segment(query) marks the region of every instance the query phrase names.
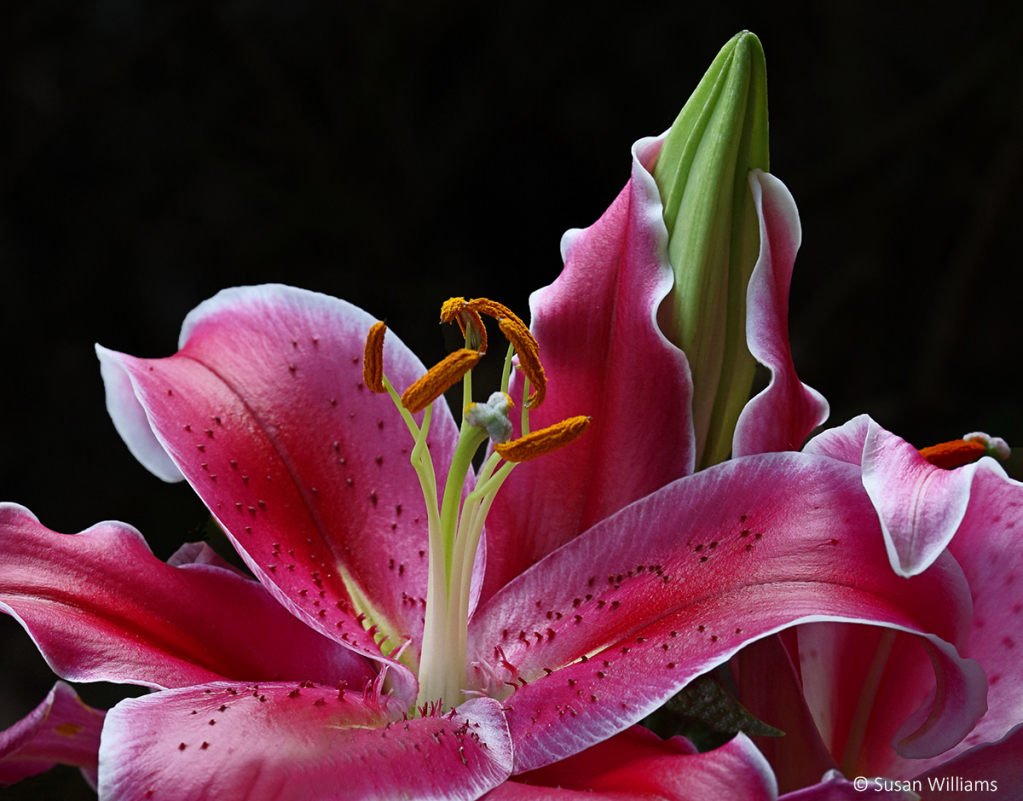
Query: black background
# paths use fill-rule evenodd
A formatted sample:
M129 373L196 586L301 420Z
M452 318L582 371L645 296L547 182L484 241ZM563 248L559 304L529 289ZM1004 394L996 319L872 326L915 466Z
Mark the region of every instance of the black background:
M760 35L768 61L772 171L788 184L800 206L804 235L790 300L793 350L800 377L830 399L834 424L864 411L920 447L981 429L1023 445L1020 393L1020 187L1023 176L1023 68L1019 52L1020 17L1005 4L802 3L428 3L255 0L168 4L135 0L39 0L4 4L0 13L0 304L0 499L25 504L55 531L74 532L107 518L138 526L162 559L182 542L208 536L207 513L185 485L165 485L134 462L107 418L93 342L144 357L172 354L184 314L223 287L280 281L344 297L382 318L430 364L448 348L436 322L440 302L452 295L495 297L527 316L527 294L557 277L561 232L593 223L629 178L631 142L666 130L722 43L743 27ZM54 679L17 624L2 616L0 627L0 728L16 721L40 701ZM64 769L0 792L3 798L89 798L77 772ZM83 686L86 701L107 707L123 690ZM1012 459L1009 473L1023 479L1023 460Z

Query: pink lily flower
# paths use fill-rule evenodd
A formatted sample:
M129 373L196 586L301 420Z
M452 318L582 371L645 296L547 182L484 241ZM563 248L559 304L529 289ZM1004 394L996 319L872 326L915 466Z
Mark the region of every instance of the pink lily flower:
M881 522L884 542L893 572L917 576L941 559L954 559L970 588L967 627L958 651L981 665L988 684L988 709L966 737L949 736L947 748L935 754L917 754L892 747L906 712L931 693L929 661L912 637L872 628L831 623L801 626L776 639L757 643L737 658L741 697L751 711L787 731L788 737L760 744L778 774L783 789L813 781L822 769L839 766L847 776L868 775L920 782L924 797L967 797L978 789L956 785L957 781L993 782L1004 791L1023 786L1019 755L1023 742L1023 682L1015 652L1023 613L1023 593L1017 584L1023 565L1014 531L1023 523L1023 485L1009 478L993 457L1008 455L1004 441L976 433L961 440L920 452L864 415L812 439L804 450L856 466ZM771 688L759 676L766 672L773 676Z
M772 384L742 412L732 447L741 457L695 474L688 365L657 328L655 313L671 283L659 197L649 171L661 141L644 139L635 148L632 180L596 225L565 237L563 276L531 299L533 326L546 374L546 403L531 413L531 423L555 427L569 415L593 418L578 441L512 469L493 456L474 480L467 456L483 439L479 431L459 432L442 397L416 416L366 386L362 355L374 318L341 300L280 286L226 290L188 315L177 355L145 360L99 348L111 416L135 457L162 479L190 482L259 581L243 578L204 549L190 549L166 565L153 558L137 531L109 522L72 536L51 532L20 506L0 506L0 605L23 624L56 672L72 680L138 683L162 691L118 704L107 716L99 752L99 793L103 799L227 797L257 799L353 797L475 798L517 776L566 760L625 731L695 677L726 661L748 643L809 620L864 622L904 634L929 656L941 693L912 713L901 734L913 753L939 753L967 734L985 710L983 671L959 653L969 627L969 591L960 567L945 553L912 579L889 570L878 520L855 466L814 454L768 452L799 446L827 406L794 375L786 332L787 287L800 234L795 206L781 182L760 172L750 178L760 222L761 252L749 289L749 348L772 369ZM405 389L423 376L424 367L395 337L388 337L381 362L391 385ZM739 760L762 778L763 762L742 738L719 755L672 755L692 766ZM519 410L527 404L518 375L509 392ZM448 473L446 492L429 478Z

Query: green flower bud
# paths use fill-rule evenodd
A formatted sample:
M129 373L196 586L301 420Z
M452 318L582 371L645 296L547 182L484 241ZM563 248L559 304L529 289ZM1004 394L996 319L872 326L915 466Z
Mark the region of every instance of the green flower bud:
M737 418L749 396L756 364L745 343L746 289L759 252L759 226L747 177L751 169L769 170L766 70L762 45L754 34L742 31L724 45L667 134L653 173L662 198L669 239L668 252L676 283L661 309L661 325L667 337L687 354L694 383L693 409L698 467L708 467L727 458Z

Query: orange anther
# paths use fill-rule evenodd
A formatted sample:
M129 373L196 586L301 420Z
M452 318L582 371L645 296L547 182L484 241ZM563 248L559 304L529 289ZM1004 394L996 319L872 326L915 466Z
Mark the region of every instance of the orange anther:
M478 312L474 309L461 297L451 298L443 304L440 317L442 321L448 323L457 322L464 338L468 326L469 332L469 344L482 354L486 353L488 343L486 329Z
M425 408L456 383L480 360L480 354L476 351L464 348L451 353L433 367L423 376L407 388L401 398L402 405L414 414Z
M584 416L576 416L562 421L552 426L533 432L526 436L507 443L494 445L494 450L509 462L523 462L544 455L567 445L579 437L589 424L591 418Z
M546 377L541 363L539 359L538 344L521 320L516 317L500 319L499 326L501 330L514 347L519 359L519 366L530 382L532 391L526 405L530 409L534 409L541 405L545 398L546 388Z
M920 449L919 453L928 461L938 467L945 469L952 469L966 465L976 461L986 454L988 450L983 442L976 440L965 440L959 439Z
M367 336L364 350L363 375L365 385L375 393L382 393L386 392L383 382L383 349L386 330L386 324L382 322L376 322L371 328Z

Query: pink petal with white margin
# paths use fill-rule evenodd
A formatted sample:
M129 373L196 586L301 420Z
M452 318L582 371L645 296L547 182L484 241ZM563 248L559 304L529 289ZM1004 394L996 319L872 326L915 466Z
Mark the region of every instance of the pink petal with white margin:
M694 469L695 447L691 411L692 384L686 356L663 336L655 320L658 306L672 286L672 271L666 254L667 236L659 193L648 169L657 157L662 139L641 139L633 148L632 178L604 215L591 228L566 232L561 244L565 267L555 282L530 296L531 328L538 341L548 383L545 403L529 416L532 431L580 414L592 417L585 435L567 448L518 466L497 496L487 523L487 572L481 602L535 562L609 515ZM511 395L520 403L522 382L516 374Z
M13 504L0 504L0 610L13 615L25 628L55 673L73 681L108 681L159 687L185 686L223 678L347 680L359 684L375 676L370 663L329 639L324 638L287 613L260 584L223 568L208 564L168 565L155 558L137 530L122 523L104 522L76 535L59 534L44 527L26 508Z
M732 457L799 449L812 430L827 419L829 407L822 395L799 381L793 364L788 337L788 300L793 266L801 238L801 228L795 203L784 184L772 175L754 169L750 175L750 184L760 221L760 253L747 290L747 343L751 354L772 372L769 386L747 403L739 418L733 439Z
M862 777L868 782L862 790L836 770L828 772L818 784L783 795L779 801L859 801L864 798L873 801L918 801L919 797L911 791L906 791L894 788L901 787L890 780Z
M427 579L427 519L420 485L409 461L413 440L389 396L372 394L361 382L364 339L375 318L342 300L288 287L272 285L225 290L195 309L185 318L178 355L164 359L139 359L96 348L104 367L110 413L135 454L146 449L131 438L138 427L123 423L134 403L144 409L152 434L202 498L258 578L295 614L326 635L379 660L380 648L356 616L358 611L344 575L363 597L364 610L390 639L391 648L410 638L414 642L403 657L412 664L417 663ZM455 425L442 399L435 404L428 442L438 475L445 474L456 439ZM399 391L425 372L419 360L390 333L385 344L384 370ZM395 666L396 677L411 688L413 677L404 666Z
M1017 726L997 742L978 746L943 764L919 776L926 789L935 789L931 796L924 792L923 797L935 801L974 801L979 797L1008 797L1007 793L1018 793L1023 786L1023 728L1023 724ZM997 792L998 796L990 795Z
M519 686L505 703L514 742L517 772L533 769L576 753L638 721L696 676L731 658L746 642L798 623L829 619L871 623L920 634L932 649L945 692L920 730L903 745L916 755L929 748L946 748L949 735L964 736L984 712L985 680L977 663L960 658L949 643L964 641L969 625L970 600L963 573L953 559L942 556L928 572L909 580L894 575L887 567L875 514L852 466L801 454L769 454L728 462L674 483L627 508L556 551L481 606L470 625L469 655L481 667L474 675L492 677L491 693L504 681Z
M486 801L570 801L575 798L596 801L705 801L710 798L725 801L776 801L777 788L770 766L748 738L742 733L718 749L700 755L686 739L676 737L664 742L650 731L636 726L577 755L506 782L486 796Z
M974 603L974 619L967 646L961 651L979 662L987 674L989 710L966 739L950 753L943 755L942 761L965 752L971 747L1000 740L1008 732L1023 721L1023 671L1020 667L1020 652L1023 647L1023 551L1020 547L1020 538L1023 533L1023 485L989 470L978 471L973 484L969 508L955 536L949 545L949 550L962 567L970 586ZM920 770L932 767L936 761L921 765Z
M1023 527L1023 485L1007 477L994 459L984 458L977 463L947 472L928 464L907 472L918 480L917 494L899 493L897 488L885 496L883 484L876 484L878 511L895 509L892 518L914 522L922 531L917 540L928 544L927 553L932 554L938 543L945 543L966 574L973 600L973 619L968 642L959 650L982 665L989 680L989 710L971 734L950 754L916 767L920 770L934 765L981 743L996 741L1023 719L1023 679L1018 670L1017 646L1023 642L1023 554L1017 544ZM909 446L862 415L837 428L823 433L807 444L806 450L854 464L867 463L868 444L876 442L871 460L875 474L894 473L899 464L915 466ZM894 504L901 499L908 507L923 495L933 508L915 516ZM894 539L885 545L898 552L904 538ZM931 484L945 488L945 495L930 490ZM891 531L901 533L907 529L890 526ZM965 512L958 512L966 497ZM924 523L941 523L927 529Z
M176 801L227 799L234 801L312 801L334 799L475 799L507 777L511 766L511 748L506 725L495 702L487 698L468 701L450 714L406 721L382 698L383 707L359 694L308 683L243 685L220 683L164 692L122 702L109 712L100 750L99 793L105 801L172 798Z
M953 538L969 506L974 479L981 473L992 473L997 479L1008 481L1006 474L993 458L985 457L973 464L948 471L931 464L913 446L887 431L866 415L862 415L837 428L823 433L807 444L806 452L818 453L862 465L863 484L879 515L891 566L899 575L912 576L926 569Z
M26 717L0 734L0 786L5 786L45 771L57 764L78 766L95 788L100 733L105 713L85 705L69 685L58 681L42 703Z

